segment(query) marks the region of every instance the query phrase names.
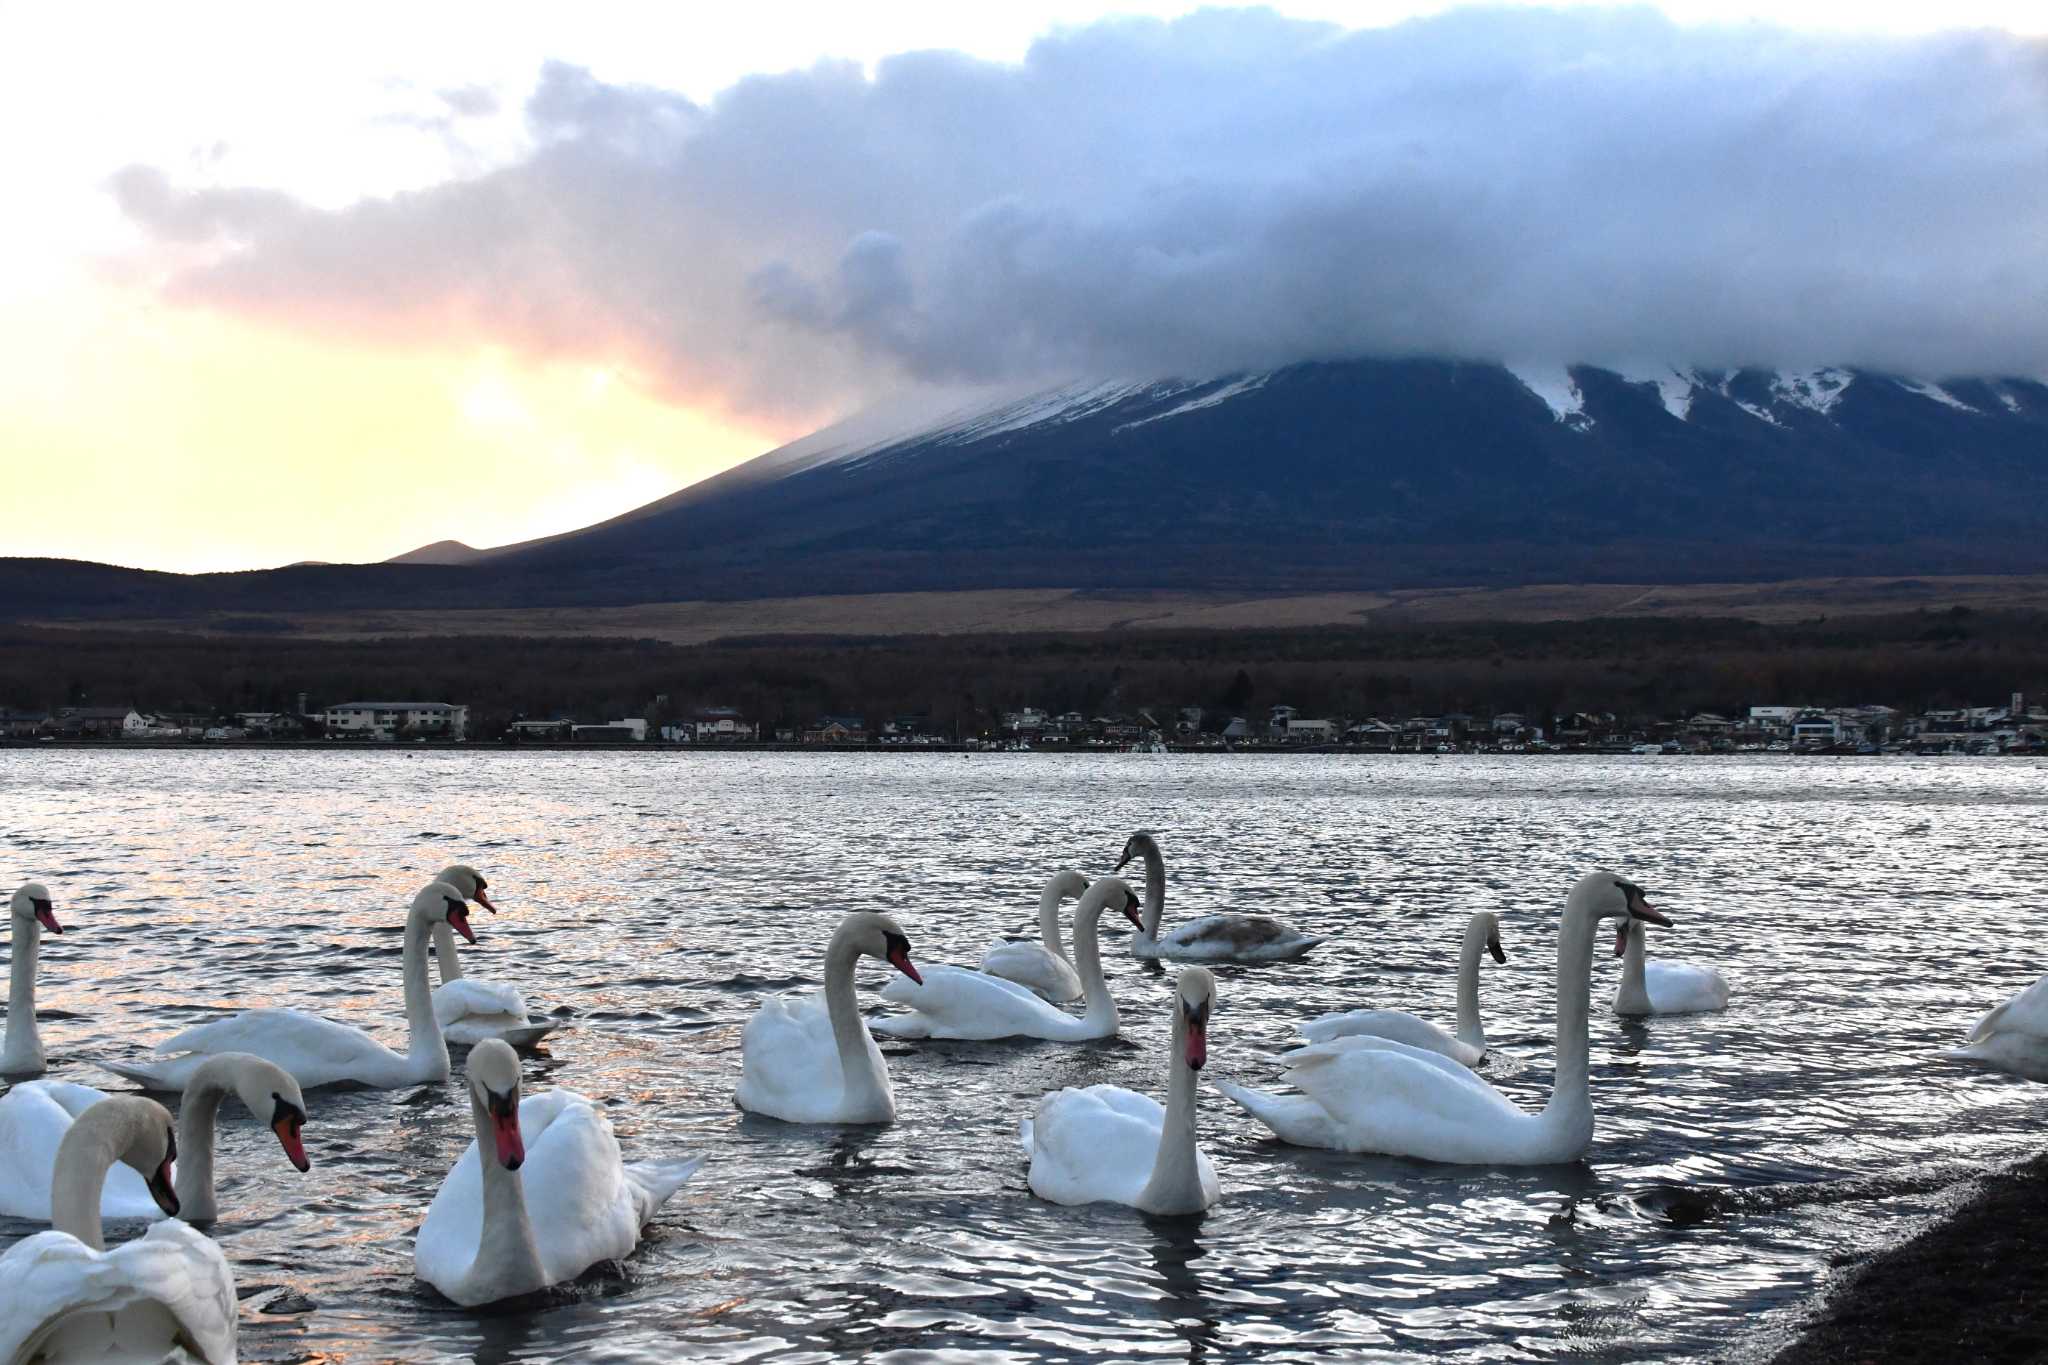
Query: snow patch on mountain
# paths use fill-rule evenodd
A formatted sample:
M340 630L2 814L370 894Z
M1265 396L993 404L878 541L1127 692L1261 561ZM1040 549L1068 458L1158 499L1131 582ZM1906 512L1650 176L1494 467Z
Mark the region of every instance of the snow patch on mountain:
M1910 379L1898 379L1899 385L1907 391L1963 412L1977 413L1978 409L1960 400L1936 383L1930 381Z
M1121 424L1113 429L1113 433L1120 433L1155 422L1167 420L1199 410L1217 406L1231 399L1261 388L1272 376L1272 371L1239 377L1207 393L1177 405L1170 409Z
M1562 366L1521 364L1505 366L1512 375L1549 407L1556 421L1582 431L1592 425L1592 420L1584 411L1584 397L1568 369Z
M1779 371L1775 373L1771 388L1774 401L1789 406L1807 409L1825 415L1832 411L1855 378L1851 372L1831 367L1807 371Z
M1688 418L1697 381L1691 373L1668 365L1621 366L1613 371L1627 382L1638 385L1654 385L1667 412L1682 423Z

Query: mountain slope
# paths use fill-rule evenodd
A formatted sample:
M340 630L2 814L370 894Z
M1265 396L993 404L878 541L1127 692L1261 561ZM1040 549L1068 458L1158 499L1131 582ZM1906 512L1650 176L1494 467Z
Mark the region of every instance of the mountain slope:
M0 562L0 601L32 585L38 612L99 615L327 607L577 605L714 598L1051 586L1109 590L1173 588L1274 592L1573 581L1671 583L1852 575L2048 571L2048 388L2031 379L1916 380L1851 370L1700 372L1519 367L1413 359L1312 364L1196 382L1083 383L1037 393L998 393L934 410L930 402L877 409L594 528L488 552L463 565L333 566L194 578Z

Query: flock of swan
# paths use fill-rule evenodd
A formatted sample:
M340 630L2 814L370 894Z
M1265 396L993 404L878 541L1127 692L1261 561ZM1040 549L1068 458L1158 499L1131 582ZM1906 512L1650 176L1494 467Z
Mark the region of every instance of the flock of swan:
M155 1100L51 1080L20 1080L0 1098L0 1215L52 1224L0 1255L0 1362L118 1358L235 1360L236 1282L223 1251L193 1226L215 1220L214 1127L229 1096L270 1126L290 1164L305 1172L306 1090L341 1084L390 1090L449 1078L451 1041L470 1045L463 1069L475 1133L435 1192L414 1240L414 1273L457 1305L476 1306L530 1294L632 1253L652 1216L702 1165L698 1157L626 1163L609 1122L587 1097L562 1088L524 1096L518 1053L551 1030L514 987L462 976L454 935L475 943L468 903L496 911L475 868L448 867L411 900L402 958L409 1046L396 1053L357 1028L293 1009L254 1009L188 1029L156 1045L153 1061L98 1065L153 1092L183 1092L177 1120ZM1294 960L1321 941L1264 916L1215 913L1162 932L1166 869L1155 837L1136 833L1115 868L1143 860L1144 896L1119 876L1057 872L1042 891L1039 942L997 942L976 970L914 963L904 929L886 913L848 913L826 946L823 991L767 997L743 1029L739 1108L795 1123L887 1124L897 1113L889 1070L874 1037L1078 1041L1115 1036L1120 1018L1101 966L1100 916L1113 909L1131 921L1134 956L1186 961L1174 981L1165 1101L1107 1084L1047 1093L1018 1127L1031 1191L1054 1204L1114 1202L1159 1215L1199 1214L1222 1196L1217 1171L1197 1139L1197 1093L1217 997L1216 977L1198 961L1252 963ZM1454 1032L1404 1011L1354 1008L1302 1023L1303 1044L1282 1056L1284 1093L1216 1080L1213 1086L1286 1144L1466 1164L1535 1164L1574 1161L1589 1148L1595 1123L1588 1082L1592 957L1602 922L1617 921L1614 953L1625 965L1612 1008L1619 1014L1676 1014L1726 1009L1730 986L1714 968L1645 958L1645 925L1672 925L1632 880L1595 871L1574 885L1561 912L1557 947L1555 1071L1548 1103L1532 1114L1478 1075L1490 1055L1478 1005L1481 955L1507 960L1495 914L1473 914L1460 947ZM41 933L62 933L48 889L32 881L11 898L11 982L0 1074L15 1079L45 1072L33 996ZM1987 1014L1950 1058L2048 1081L2048 977ZM853 980L863 956L894 969L881 997L906 1012L866 1019ZM102 1219L159 1218L139 1238L107 1251ZM1074 899L1072 956L1061 941L1059 910ZM429 986L430 946L443 984Z

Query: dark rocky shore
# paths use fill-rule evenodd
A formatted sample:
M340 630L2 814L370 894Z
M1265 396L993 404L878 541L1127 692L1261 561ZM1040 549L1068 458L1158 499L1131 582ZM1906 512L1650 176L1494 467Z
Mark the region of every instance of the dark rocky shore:
M1988 1177L1950 1213L1914 1239L1876 1255L1839 1281L1795 1342L1772 1357L1772 1365L1842 1365L1865 1362L2048 1362L2048 1153Z

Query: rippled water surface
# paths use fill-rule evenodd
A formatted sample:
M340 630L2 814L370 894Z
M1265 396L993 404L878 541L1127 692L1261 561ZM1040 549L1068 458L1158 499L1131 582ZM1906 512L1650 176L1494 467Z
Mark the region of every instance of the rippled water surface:
M411 1278L411 1231L470 1131L459 1079L410 1091L315 1092L306 1137L313 1173L291 1171L266 1131L235 1110L223 1142L221 1239L243 1290L241 1352L250 1359L829 1358L868 1351L999 1359L1560 1358L1631 1359L1722 1354L1793 1311L1838 1254L1891 1239L1958 1177L2035 1147L2045 1110L2036 1088L1930 1061L1985 1008L2043 970L2033 931L2048 885L2040 838L2046 768L2028 761L1266 757L69 751L0 753L0 881L47 881L68 932L45 943L40 997L53 1075L109 1087L94 1067L219 1011L272 1003L362 1023L402 1048L399 941L409 895L445 863L479 864L505 913L477 916L471 975L513 980L572 1024L526 1064L528 1090L570 1086L606 1104L628 1158L702 1150L710 1158L627 1262L516 1312L460 1312ZM1605 1011L1619 964L1596 955L1591 1070L1598 1131L1588 1158L1567 1168L1476 1170L1286 1149L1206 1087L1200 1123L1226 1197L1198 1221L1046 1205L1030 1196L1013 1132L1043 1091L1101 1080L1163 1092L1169 979L1107 941L1124 1037L1107 1042L890 1045L900 1119L890 1128L799 1128L734 1110L741 1027L763 993L817 982L823 942L845 909L888 909L905 924L919 961L973 964L993 937L1029 924L1042 878L1060 864L1101 873L1136 827L1159 830L1172 873L1169 919L1223 907L1274 912L1332 938L1302 963L1223 969L1206 1074L1269 1085L1295 1022L1329 1009L1393 1005L1450 1023L1457 944L1471 910L1500 910L1510 961L1482 981L1497 1084L1532 1108L1549 1092L1556 911L1575 877L1598 866L1632 874L1679 923L1652 950L1719 965L1736 987L1727 1014L1626 1023ZM35 1229L0 1219L0 1247Z

